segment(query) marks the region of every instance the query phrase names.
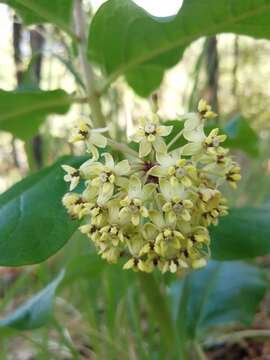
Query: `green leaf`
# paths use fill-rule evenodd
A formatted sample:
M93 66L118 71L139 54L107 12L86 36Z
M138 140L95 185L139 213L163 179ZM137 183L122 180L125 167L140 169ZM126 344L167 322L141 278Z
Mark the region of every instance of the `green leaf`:
M234 149L240 149L244 151L249 155L253 157L259 156L259 138L255 131L251 128L247 120L241 115L238 115L232 119L224 126L223 131L229 136L225 143L225 146Z
M232 260L253 258L259 256L265 255L270 252L270 225L269 221L270 215L270 208L266 206L267 207L255 208L250 208L246 207L234 209L230 209L229 215L220 219L219 225L210 229L211 239L211 250L213 258L219 260Z
M53 300L55 293L57 287L62 280L64 276L64 271L61 271L57 277L49 284L43 289L23 304L10 314L0 321L0 327L9 327L14 328L20 330L24 330L35 329L40 327L47 323L50 318L52 312Z
M177 281L171 285L170 290L173 307L175 311L175 318L179 320L179 314L178 312L181 308L182 294L185 288L185 298L187 306L185 309L186 317L185 324L178 322L179 327L186 326L187 336L191 339L201 339L211 332L214 336L217 330L227 325L249 325L252 321L258 306L265 294L267 287L267 280L265 272L255 266L242 262L224 262L210 261L207 267L201 270L192 272L184 281Z
M258 38L270 38L269 18L270 14L270 0L206 0L202 1L194 0L184 0L182 7L176 16L164 19L153 17L130 0L109 0L102 5L94 17L91 25L89 39L89 59L98 63L108 76L108 84L115 80L118 76L125 75L128 82L140 96L147 96L160 84L165 70L175 65L180 59L186 47L192 42L202 36L208 36L219 33L228 32L252 36Z
M53 23L61 28L73 37L75 37L71 30L72 12L73 4L73 0L56 0L52 1L44 0L1 0L0 2L4 3L10 6L15 9L18 14L26 25L30 25L44 23Z
M63 181L64 172L60 166L63 164L68 164L75 167L80 165L84 159L78 158L63 157L53 165L44 169L37 173L24 179L16 184L6 192L0 196L0 266L18 266L39 263L51 256L64 246L79 225L78 221L71 220L61 202L62 197L68 190L68 185Z
M49 114L64 114L68 111L72 101L70 96L65 91L58 89L59 90L47 91L8 91L0 90L0 129L11 132L15 136L25 140L30 138L37 133L39 127Z

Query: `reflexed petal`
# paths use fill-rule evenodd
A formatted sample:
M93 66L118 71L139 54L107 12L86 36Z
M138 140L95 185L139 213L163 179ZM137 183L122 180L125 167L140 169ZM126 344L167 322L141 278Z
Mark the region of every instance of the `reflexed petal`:
M167 175L167 171L166 168L164 168L160 166L157 165L153 167L148 171L148 173L146 174L158 177L163 177Z
M107 139L104 136L97 132L93 131L91 131L90 140L89 138L90 142L91 142L98 147L102 147L102 148L106 147L107 143Z
M102 186L101 191L100 193L97 201L102 204L103 204L107 201L111 199L112 195L113 195L114 185L108 182Z
M92 200L97 196L98 190L100 188L92 186L90 185L91 186L87 186L87 188L83 191L82 196L84 201L88 201Z
M184 120L184 129L187 131L193 130L193 129L197 128L200 124L201 123L199 115L195 113L189 113L185 115Z
M151 211L149 211L149 216L150 218L156 226L160 227L164 227L165 225L165 223L161 212L153 210Z
M124 264L123 269L127 270L133 268L135 263L133 258L130 259Z
M92 160L88 160L88 161L81 165L80 170L85 178L92 178L97 176L101 173L103 169L103 165L101 163L97 162L93 162Z
M141 184L140 180L137 176L133 175L133 177L132 175L129 181L129 184L128 195L130 199L136 198L140 198L142 194L141 193Z
M128 184L129 182L127 178L117 176L115 180L115 184L118 186L123 188L126 189L128 188Z
M157 134L161 136L166 136L170 134L173 128L173 126L158 126L157 130Z
M132 215L131 219L132 223L134 226L138 226L140 222L140 215L138 214L134 214L136 215Z
M97 147L91 144L87 144L88 152L92 153L92 159L90 159L94 161L98 160L99 156L99 153L97 148L95 148Z
M111 154L109 153L105 153L101 155L104 156L105 160L105 163L106 167L111 168L109 169L114 169L115 163L114 165L114 160Z
M144 157L148 155L151 151L152 150L152 146L150 142L149 142L145 139L144 139L140 142L139 151L139 157Z
M202 146L201 143L191 143L184 145L182 149L183 149L183 155L192 155L197 154L202 150Z
M109 218L111 223L115 224L119 223L119 210L118 203L115 201L111 201L109 204L108 208L109 212Z
M149 199L152 195L156 188L156 184L150 183L143 186L143 191L142 198L145 200Z
M116 174L121 176L122 175L127 175L130 170L130 166L128 160L124 160L120 162L115 166L115 172Z
M155 142L154 140L153 145L156 151L160 153L166 153L167 149L166 143L165 142L161 137L157 136Z
M194 142L202 142L206 137L204 132L204 128L203 125L201 125L191 130L184 130L183 133L184 138L189 141Z
M137 132L130 136L130 140L135 142L137 143L143 140L144 136L144 132L142 131L137 131Z
M143 227L143 232L145 239L149 241L154 240L157 236L159 232L157 228L152 224L150 223L146 223Z
M170 201L172 199L174 190L169 182L163 179L160 179L159 184L160 182L160 189L162 193L162 194L167 201Z
M63 169L65 171L69 174L71 174L77 171L78 170L68 165L61 165L61 166Z
M77 186L80 180L80 178L78 177L72 177L70 184L70 191L74 190Z
M172 158L169 154L165 153L158 153L156 154L156 158L158 162L158 163L166 167L174 165L174 162Z

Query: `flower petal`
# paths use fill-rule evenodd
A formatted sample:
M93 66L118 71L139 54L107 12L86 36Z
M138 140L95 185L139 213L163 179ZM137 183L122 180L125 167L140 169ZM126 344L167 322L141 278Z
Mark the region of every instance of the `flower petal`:
M160 137L158 135L153 143L153 145L155 149L158 153L166 153L167 149L167 147L165 141Z
M120 162L115 166L115 172L116 174L121 176L122 175L127 175L130 170L129 160L128 162L128 160L124 160Z
M105 158L105 163L106 167L107 167L112 170L113 170L115 165L114 160L111 154L109 153L105 153L101 155Z
M185 130L184 128L183 134L184 138L189 141L196 142L202 142L206 137L204 132L204 128L203 125L201 125L191 130Z
M162 126L158 126L157 130L157 134L161 136L166 136L170 134L173 128L173 126L166 126L160 125Z
M132 175L129 181L129 184L128 195L130 199L139 198L140 198L142 194L141 193L141 182L139 178L137 176L133 175L133 177Z
M184 145L182 149L183 151L183 155L191 155L198 154L202 149L202 144L200 143L191 143Z
M114 185L108 182L102 185L101 190L97 200L97 202L101 204L105 204L108 200L110 200L113 194L114 189Z
M66 173L71 174L77 171L78 170L68 165L61 165L61 166L65 172L68 172Z
M139 151L139 157L144 157L148 155L151 151L152 147L151 143L149 142L145 139L144 139L140 142Z
M100 133L93 131L91 131L90 138L89 137L90 142L97 146L98 147L102 147L102 148L106 147L107 143L107 139L102 135Z

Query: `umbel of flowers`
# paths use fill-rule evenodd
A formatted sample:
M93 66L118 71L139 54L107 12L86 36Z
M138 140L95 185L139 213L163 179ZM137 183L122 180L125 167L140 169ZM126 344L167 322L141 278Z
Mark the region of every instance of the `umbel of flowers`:
M172 127L161 124L156 114L150 119L142 119L140 126L131 139L139 145L137 155L116 163L111 153L104 153L100 156L97 148L107 146L107 138L86 123L80 123L70 141L84 141L93 157L81 165L79 170L63 164L63 168L66 172L65 181L70 182L70 191L63 198L63 203L71 217L75 219L84 219L80 231L91 239L101 257L111 263L116 263L121 258L125 259L123 268L138 271L151 272L156 268L165 273L199 268L205 266L209 257L210 236L207 228L212 224L217 225L219 216L227 215L226 199L222 195L219 188L225 181L234 188L241 177L239 166L228 155L228 150L221 146L226 139L226 135L220 135L218 129L214 129L207 136L204 131L205 121L216 116L204 100L200 100L197 113L189 113L184 116L184 128L176 137L185 139L186 144L174 151L169 151L171 144L166 145L164 138L172 132ZM83 192L72 192L81 180L85 185Z

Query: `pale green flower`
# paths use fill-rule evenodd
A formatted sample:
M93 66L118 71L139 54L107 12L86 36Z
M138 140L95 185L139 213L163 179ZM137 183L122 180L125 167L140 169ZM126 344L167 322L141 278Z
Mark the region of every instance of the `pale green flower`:
M86 144L89 152L91 152L93 156L93 160L97 160L99 157L98 147L103 148L105 148L107 144L107 139L100 132L104 130L102 129L91 129L91 125L87 122L82 120L80 120L77 127L76 128L74 133L71 137L69 141L73 143L80 141L84 141Z
M90 209L91 205L83 200L81 195L80 194L72 193L68 193L66 194L65 194L62 200L63 205L67 208L68 212L71 216L71 217L77 219L75 218L81 219L85 216L89 214Z
M169 154L157 154L157 160L160 165L156 165L149 170L148 174L154 176L161 178L165 178L169 180L172 186L176 186L178 182L186 187L190 187L197 176L197 172L195 167L192 162L187 160L180 157L180 151L175 151Z
M218 115L212 111L212 107L203 99L202 98L199 102L198 107L198 111L201 117L207 119L212 119L216 117Z
M193 206L192 200L188 199L189 195L185 190L184 186L179 183L173 186L166 180L160 178L160 187L161 193L159 197L160 202L167 221L168 223L172 224L176 223L177 219L181 218L181 220L186 221L191 221L191 213Z
M128 174L130 170L130 166L128 160L124 160L115 165L112 155L108 153L104 153L103 155L105 159L105 164L104 164L90 160L86 162L80 167L80 171L84 174L84 177L91 180L91 185L98 189L98 195L97 202L101 204L105 203L113 197L115 186L123 187L127 186L128 180L123 176Z
M81 174L79 170L75 168L68 165L62 165L63 170L67 173L64 177L64 181L69 182L70 182L70 185L69 190L71 191L75 189L79 183Z
M232 166L226 174L226 179L231 187L234 189L238 188L237 187L237 182L241 180L241 176L240 171L241 170L237 163L233 162L232 165Z
M159 230L159 232L155 240L155 244L154 249L156 253L163 257L174 257L178 254L181 247L181 243L184 238L183 234L174 227L167 220L160 211L153 210L149 212L149 216L153 223Z
M188 143L189 144L184 145L182 149L184 155L203 155L205 152L211 155L212 154L214 155L218 150L220 148L220 144L226 140L227 136L225 135L218 135L220 129L216 128L210 132L210 134L201 141Z
M137 176L133 175L129 181L128 190L128 194L125 198L120 201L121 206L123 207L120 212L120 216L126 218L130 218L134 226L139 225L141 217L148 217L148 210L144 205L147 200L152 196L154 191L156 187L155 184L142 184L140 180Z
M157 116L153 116L152 120L141 119L139 129L135 133L135 134L131 136L131 140L135 141L135 142L139 143L139 157L144 157L148 155L152 149L159 153L166 153L167 147L165 141L161 138L170 134L172 130L172 126L165 126L159 124L159 120Z

